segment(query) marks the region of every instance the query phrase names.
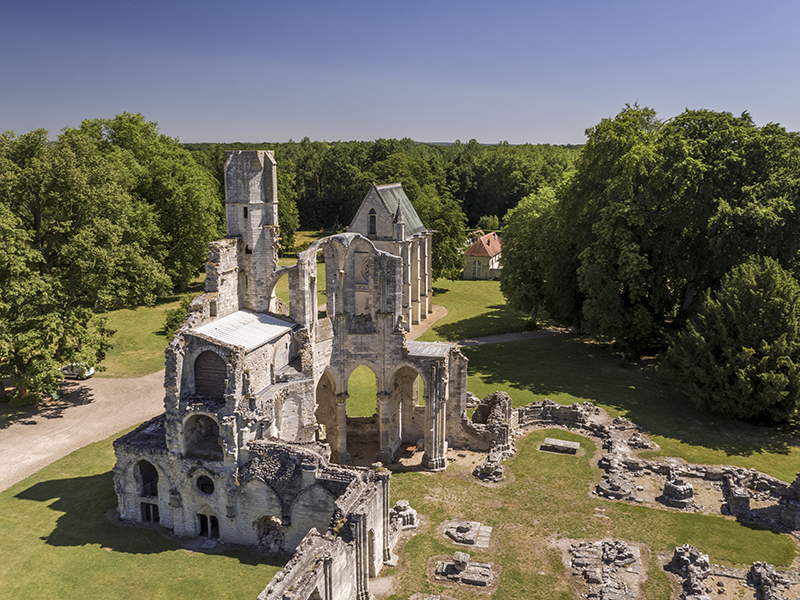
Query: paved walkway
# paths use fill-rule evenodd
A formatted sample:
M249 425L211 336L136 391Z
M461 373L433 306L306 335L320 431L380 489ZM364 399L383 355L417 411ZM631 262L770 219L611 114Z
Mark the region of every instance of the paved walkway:
M23 416L0 426L0 492L64 456L90 443L104 439L122 430L142 422L163 412L163 388L164 370L143 377L126 379L93 378L83 382L68 381L63 384L64 395L58 400L48 400L28 409ZM457 341L462 347L535 338L570 332L568 329L553 328L547 329ZM437 321L448 314L444 307L433 305L433 311L425 321L413 327L406 339L414 340L421 336Z

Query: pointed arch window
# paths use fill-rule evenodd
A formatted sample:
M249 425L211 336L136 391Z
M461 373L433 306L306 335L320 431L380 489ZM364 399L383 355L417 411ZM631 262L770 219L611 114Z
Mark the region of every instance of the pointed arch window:
M368 234L373 236L377 234L377 227L376 223L377 217L375 209L370 209L369 214L369 225Z

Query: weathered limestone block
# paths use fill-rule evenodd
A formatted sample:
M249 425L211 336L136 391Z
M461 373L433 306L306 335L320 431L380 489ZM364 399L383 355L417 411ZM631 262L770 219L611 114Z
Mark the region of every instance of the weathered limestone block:
M664 501L667 505L678 508L684 509L693 505L694 499L694 490L692 485L688 480L681 478L676 478L666 482L664 486L663 495Z

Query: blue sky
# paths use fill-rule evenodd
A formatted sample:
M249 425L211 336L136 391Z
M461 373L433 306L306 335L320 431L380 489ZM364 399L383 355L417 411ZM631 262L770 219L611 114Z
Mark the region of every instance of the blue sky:
M140 113L159 124L162 132L186 142L279 141L302 138L340 140L410 137L422 141L476 140L486 143L583 143L585 129L634 102L653 108L666 119L689 107L751 114L758 125L776 121L792 131L800 131L800 2L794 0L750 2L712 0L674 1L560 0L495 3L439 0L393 2L239 1L78 0L6 2L0 12L0 131L47 128L53 138L65 126L78 126L83 119L112 117L124 111Z

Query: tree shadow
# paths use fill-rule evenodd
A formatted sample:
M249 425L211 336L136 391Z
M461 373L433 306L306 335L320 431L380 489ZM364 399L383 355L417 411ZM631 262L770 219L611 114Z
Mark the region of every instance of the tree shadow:
M111 471L91 476L50 480L37 483L17 494L16 499L47 503L48 508L63 513L57 518L55 527L50 534L41 538L48 545L59 547L97 544L111 551L134 554L153 554L178 550L185 546L171 532L162 528L139 528L108 517L109 512L116 507L117 497L113 490L113 477ZM240 548L211 551L234 558L244 564L252 565L265 564L282 567L286 560L258 555Z
M689 444L745 457L765 451L778 454L788 454L791 448L800 446L798 422L767 426L747 423L710 414L697 409L683 393L669 386L657 377L655 360L645 360L622 367L618 358L609 351L608 347L578 335L565 334L557 336L461 349L470 360L470 373L480 373L484 383L525 389L540 397L567 394L583 401L590 401L627 417L650 433Z
M0 430L8 428L13 424L30 425L35 425L38 419L55 419L62 418L64 411L71 407L89 404L94 400L93 392L78 381L66 380L61 383L57 397L45 396L38 404L22 407L12 407L7 404L0 404Z
M469 318L449 323L435 323L431 328L439 337L451 341L522 331L531 329L528 321L527 325L523 314L506 304L496 304L487 307L479 314Z

